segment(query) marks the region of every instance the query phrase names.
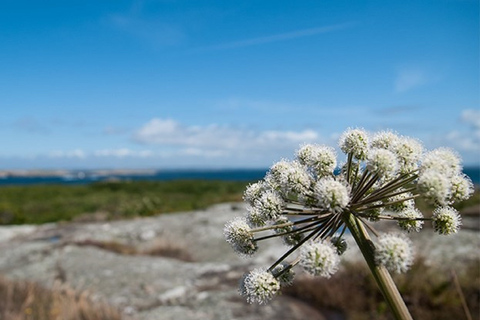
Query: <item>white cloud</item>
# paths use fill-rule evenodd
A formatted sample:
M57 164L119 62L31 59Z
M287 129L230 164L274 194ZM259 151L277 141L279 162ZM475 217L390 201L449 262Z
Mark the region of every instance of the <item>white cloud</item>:
M50 152L48 155L49 158L55 158L60 159L62 158L67 159L71 159L104 158L123 158L130 157L145 158L153 156L155 154L150 150L143 150L137 151L126 148L120 148L116 149L106 149L98 150L91 152L87 152L83 150L79 149L71 150L67 151L57 150Z
M448 136L448 139L453 142L455 142L462 151L473 152L480 152L480 111L478 110L466 109L468 110L463 110L460 118L462 122L466 124L463 130L459 130L451 132Z
M460 116L460 120L464 125L455 130L448 133L445 138L445 144L460 152L463 156L464 162L468 164L480 164L480 110L467 109L462 111Z
M341 30L354 26L357 23L350 22L344 23L312 28L299 30L267 36L251 38L242 40L229 42L221 44L203 48L199 50L217 50L239 48L265 44L275 42L285 41L289 40L294 39L312 36L324 33L329 33L334 31Z
M94 156L99 157L115 157L119 158L130 157L139 157L143 158L152 156L153 152L149 150L134 151L127 148L122 148L118 149L108 149L98 150L93 153Z
M156 118L151 120L138 130L133 137L134 141L143 144L155 145L176 150L172 153L194 156L213 157L251 157L278 156L279 154L288 155L301 144L307 142L319 142L320 138L319 134L315 131L307 129L299 131L278 131L274 130L258 131L221 126L214 124L206 126L186 126L174 120Z
M74 158L83 159L87 157L87 155L83 150L79 149L75 149L75 150L66 151L62 151L58 150L50 152L49 156L52 158Z
M160 16L150 17L144 13L144 1L134 1L131 7L127 12L110 14L105 19L106 23L115 28L123 32L148 43L154 46L166 46L177 45L185 41L186 35L179 25L167 22Z
M426 84L428 81L427 75L425 71L417 68L403 68L398 71L395 81L395 92L402 93L421 86Z
M476 130L480 130L480 110L466 109L467 110L463 110L461 116L461 120L466 123L472 125L475 131Z

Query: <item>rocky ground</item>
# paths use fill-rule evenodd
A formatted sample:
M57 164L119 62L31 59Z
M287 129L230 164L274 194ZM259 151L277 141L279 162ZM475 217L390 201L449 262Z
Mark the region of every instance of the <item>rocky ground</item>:
M51 224L36 226L0 226L0 274L12 279L26 279L49 285L56 279L67 283L76 290L87 291L95 298L117 306L128 316L138 320L161 319L207 319L250 319L292 319L327 319L324 315L298 300L285 296L280 296L267 306L248 305L238 293L238 281L246 271L259 266L268 266L287 249L274 239L261 245L260 251L252 259L245 259L237 256L223 239L223 226L229 220L244 213L244 204L229 203L214 206L203 211L159 215L155 217L124 221L85 223ZM434 235L430 228L412 236L417 249L417 254L424 256L428 263L435 267L462 268L466 261L479 259L480 238L478 216L474 214L472 218L465 218L466 228L456 235L447 237ZM347 239L351 247L343 257L348 260L356 260L361 258L351 239ZM163 248L163 256L154 256L146 254ZM381 227L387 230L392 224Z

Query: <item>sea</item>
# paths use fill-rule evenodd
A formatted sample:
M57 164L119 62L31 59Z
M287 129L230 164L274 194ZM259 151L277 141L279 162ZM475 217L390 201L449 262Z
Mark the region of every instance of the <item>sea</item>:
M183 169L181 170L164 170L140 172L125 173L125 172L118 173L118 170L112 170L112 173L108 173L108 170L103 170L100 175L97 170L70 170L63 174L55 174L49 175L43 173L39 175L31 174L26 174L6 175L0 176L0 186L17 185L52 184L60 184L71 185L86 184L104 181L160 181L183 180L212 180L235 181L256 181L262 179L265 175L268 169Z
M86 184L103 181L139 181L143 180L150 181L192 180L212 180L235 181L256 181L262 179L269 169L202 169L161 170L142 173L136 172L130 174L124 172L119 174L114 171L110 173L104 171L100 174L94 170L71 170L64 174L54 174L50 175L46 174L38 175L4 175L0 176L0 186L19 185L50 184L60 184L71 185ZM465 167L464 172L472 181L475 185L480 186L480 167Z

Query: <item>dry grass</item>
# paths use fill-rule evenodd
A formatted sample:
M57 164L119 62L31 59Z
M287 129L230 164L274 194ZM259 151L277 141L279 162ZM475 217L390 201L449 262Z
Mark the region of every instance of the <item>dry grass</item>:
M149 246L147 248L141 249L134 246L116 241L106 241L92 240L76 241L70 244L81 246L91 246L119 254L126 255L144 255L162 257L166 257L186 262L193 262L194 260L192 256L184 246L164 239L157 239Z
M0 277L0 319L5 320L118 320L122 319L121 313L113 307L101 302L94 302L87 292L78 293L64 284L57 282L52 289L45 288L35 283L24 281L13 281Z
M464 295L468 309L474 319L479 319L480 313L480 271L478 262L471 265L462 273L457 275L462 292L458 291L453 280L451 272L441 272L425 265L424 261L417 261L412 269L406 274L393 277L400 290L414 319L437 320L468 319L462 305L461 295ZM350 264L329 279L317 278L298 278L291 287L287 287L282 293L299 299L322 311L329 310L342 314L346 319L357 320L376 319L380 320L393 319L366 265Z

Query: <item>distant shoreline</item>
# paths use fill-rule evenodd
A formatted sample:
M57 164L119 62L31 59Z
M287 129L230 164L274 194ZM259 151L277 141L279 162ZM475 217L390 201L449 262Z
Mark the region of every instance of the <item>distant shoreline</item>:
M220 180L243 181L250 181L259 180L263 178L268 170L267 168L248 169L246 168L240 168L236 169L107 169L69 170L65 169L51 170L0 170L0 185L19 185L42 184L80 184L91 183L101 181L119 181L140 180L163 181L183 179L198 180ZM464 167L464 173L471 178L473 183L478 187L480 184L480 166L476 167Z
M6 186L11 185L53 184L83 184L104 181L128 181L133 180L137 181L142 180L158 181L179 180L213 180L236 181L248 181L259 180L263 178L268 169L163 169L165 170L142 169L138 170L134 169L104 169L100 170L6 170L0 171L0 185Z

